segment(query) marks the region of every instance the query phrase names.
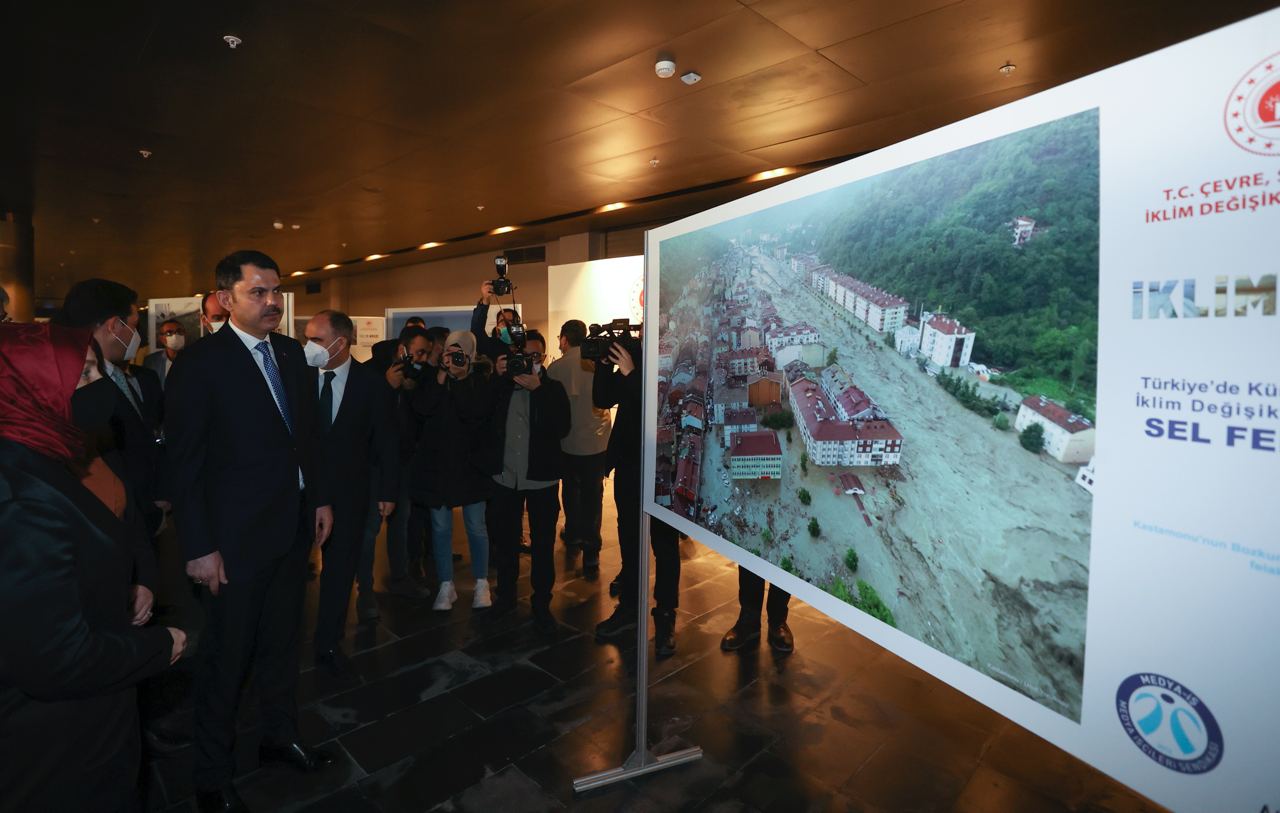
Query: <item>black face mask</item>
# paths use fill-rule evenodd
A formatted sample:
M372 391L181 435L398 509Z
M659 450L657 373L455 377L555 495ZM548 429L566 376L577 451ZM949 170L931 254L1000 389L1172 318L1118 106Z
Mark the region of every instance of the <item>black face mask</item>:
M71 402L73 422L87 437L88 447L100 453L117 446L116 437L112 419L117 401L118 390L115 384L106 377L76 390L72 395Z

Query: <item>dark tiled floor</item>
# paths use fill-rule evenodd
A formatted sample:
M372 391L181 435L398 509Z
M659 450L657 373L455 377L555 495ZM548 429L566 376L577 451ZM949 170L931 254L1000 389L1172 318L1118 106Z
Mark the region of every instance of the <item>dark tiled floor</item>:
M651 668L650 741L657 753L699 744L703 760L577 797L571 788L574 777L617 766L633 749L635 644L597 646L589 632L613 609L604 587L618 568L617 546L605 551L600 582L582 581L572 557L556 549L560 578L552 608L562 625L554 640L534 632L525 598L517 614L497 619L470 608L470 581L460 582L462 596L450 614L379 595L382 617L377 624L350 627L347 643L358 676L340 682L310 669L311 652L304 652L300 702L304 735L336 752L336 765L313 777L257 766L253 703L247 703L239 746L240 791L253 810L358 813L365 811L759 811L1018 811L1136 811L1160 809L1098 772L796 600L791 605L797 652L779 658L766 646L731 655L718 650L718 640L737 615L734 565L693 542L685 542L677 655ZM191 811L190 748L144 766L148 810ZM168 709L173 728L190 730L189 677L178 670L149 695ZM309 591L308 620L314 617L314 582Z

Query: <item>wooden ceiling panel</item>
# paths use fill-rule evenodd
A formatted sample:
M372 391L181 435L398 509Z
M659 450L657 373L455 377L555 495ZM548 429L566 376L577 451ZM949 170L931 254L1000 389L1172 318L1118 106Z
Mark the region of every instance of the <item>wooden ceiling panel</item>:
M757 159L737 153L705 140L686 138L649 148L603 161L585 168L589 173L620 181L635 181L643 183L670 183L678 177L687 187L716 180L714 172L722 172L719 178L732 178L769 168ZM657 167L651 166L650 162L654 157L660 161Z
M569 86L572 91L619 109L635 113L684 96L692 95L709 87L804 54L808 50L800 42L748 9L743 8L658 47L648 49L574 82ZM653 67L659 53L669 55L677 64L677 76L693 70L704 77L697 85L687 86L676 77L657 81Z
M961 1L957 0L895 0L889 3L882 0L758 0L752 4L752 10L767 18L811 48L820 49Z
M20 70L10 78L8 150L0 152L0 202L35 215L39 292L60 295L68 280L94 274L114 274L151 295L184 294L229 249L256 244L290 268L304 268L521 222L554 219L551 224L446 247L439 255L528 242L575 229L655 222L763 188L764 183L724 184L755 172L873 149L1270 8L1266 0L1177 3L1146 0L652 0L636 3L589 0L496 0L484 4L411 0L292 0L286 3L235 2L197 4L83 4L70 16L45 3L16 4L11 51ZM652 64L662 54L705 77L694 86L654 77ZM566 216L608 202L657 198L613 213ZM234 52L220 38L229 32L245 40ZM1007 59L1018 66L1010 78L996 72Z
M712 86L699 93L682 97L646 111L644 115L684 131L712 134L726 125L785 109L801 103L829 96L859 87L864 84L818 54L808 53L729 81Z

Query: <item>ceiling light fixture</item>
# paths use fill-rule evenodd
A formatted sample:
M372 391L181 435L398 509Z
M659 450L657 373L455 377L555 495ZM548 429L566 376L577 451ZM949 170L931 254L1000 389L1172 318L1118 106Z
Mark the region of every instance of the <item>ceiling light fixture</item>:
M627 207L628 204L624 202L616 202L601 206L599 209L600 213L614 211Z
M666 79L675 75L676 65L674 61L670 59L659 59L655 64L655 73L659 78Z
M651 168L655 168L659 166L660 162L658 157L655 156L650 159L648 163Z
M691 85L695 84L701 80L702 76L696 72L691 71L681 75L680 80L687 85Z
M222 38L229 48L233 50L243 43L243 40L237 36L228 34L223 36Z
M757 173L749 178L750 181L760 181L789 175L796 172L795 168L783 167Z
M138 150L139 155L145 160L150 158L153 154L151 150L143 148Z
M493 229L490 233L492 235L498 235L508 233L517 230L518 226L504 226Z
M476 206L477 211L482 211L485 209L485 205L481 204Z
M323 267L323 270L330 270L335 269L341 267L336 263L329 263Z
M298 270L291 273L290 276L295 277L304 275L306 272L302 270Z
M1006 61L1006 63L998 69L1000 73L1006 77L1011 75L1016 69L1016 65L1010 62Z
M385 255L375 253L369 255L364 258L365 261L374 261L383 258Z
M272 223L273 228L277 230L283 230L284 226L283 222L277 220Z
M301 226L298 224L291 224L290 228L292 229L290 230L300 230Z
M424 250L429 249L443 245L443 243L432 241L421 244L418 247L419 250Z

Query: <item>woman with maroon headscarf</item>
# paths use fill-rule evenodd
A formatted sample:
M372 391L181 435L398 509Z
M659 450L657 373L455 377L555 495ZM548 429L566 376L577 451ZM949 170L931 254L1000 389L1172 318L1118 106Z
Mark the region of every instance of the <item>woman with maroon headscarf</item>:
M0 810L83 811L132 810L140 752L135 684L171 664L182 653L186 635L172 628L133 626L131 608L133 557L120 516L85 486L83 436L73 423L71 401L86 365L88 332L33 324L0 324ZM99 493L112 493L98 481L104 474L99 468L88 479Z

